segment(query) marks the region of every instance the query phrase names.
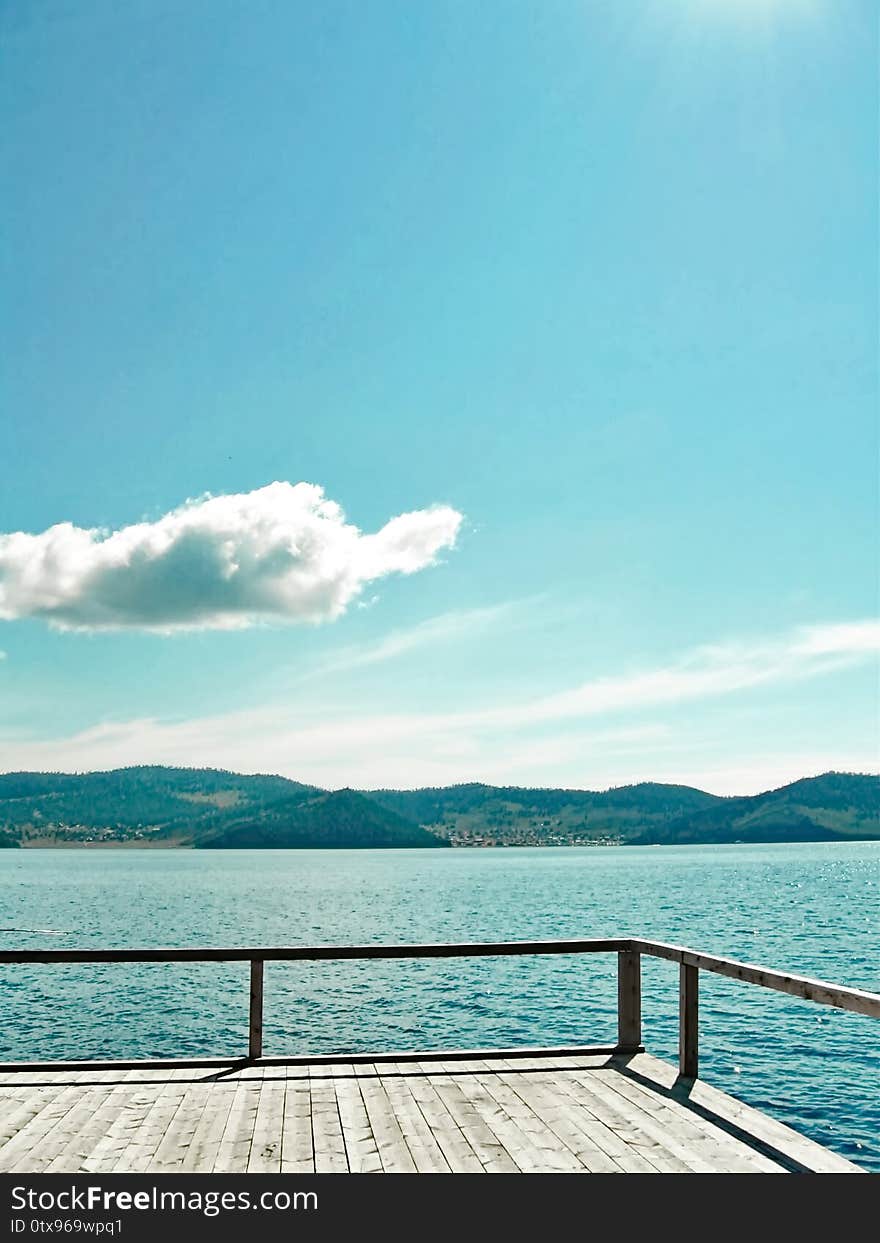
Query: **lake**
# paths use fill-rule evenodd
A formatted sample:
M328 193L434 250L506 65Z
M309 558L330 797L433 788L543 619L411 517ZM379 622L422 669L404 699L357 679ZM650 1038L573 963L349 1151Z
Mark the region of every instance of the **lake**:
M0 931L2 948L278 945L643 936L877 991L880 930L880 843L750 846L333 851L8 850L0 852L0 927L58 929L63 937ZM268 1055L614 1043L616 1035L616 963L612 954L578 957L334 963L266 964L264 1053ZM875 1021L701 972L701 1076L869 1169L880 1171L880 1068ZM1 967L0 1058L15 1060L244 1054L247 1046L247 963ZM643 964L643 1039L650 1053L676 1060L678 967L646 959Z

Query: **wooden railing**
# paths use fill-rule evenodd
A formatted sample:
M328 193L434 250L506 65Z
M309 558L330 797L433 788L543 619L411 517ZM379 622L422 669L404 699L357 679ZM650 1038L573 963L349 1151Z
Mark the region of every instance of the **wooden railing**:
M264 962L269 961L366 960L616 953L618 964L618 1037L613 1052L628 1053L641 1051L641 960L644 955L679 963L679 1074L686 1078L697 1078L699 1063L699 971L708 971L814 1002L873 1017L880 1018L880 995L702 953L672 944L630 938L482 943L293 947L210 948L0 951L0 964L46 963L203 962L250 962L249 1038L248 1059L262 1059L263 997Z

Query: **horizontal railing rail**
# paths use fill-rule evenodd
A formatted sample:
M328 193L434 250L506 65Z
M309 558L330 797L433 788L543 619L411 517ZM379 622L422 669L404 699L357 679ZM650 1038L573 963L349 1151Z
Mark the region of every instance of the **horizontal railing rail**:
M704 954L686 947L659 942L632 940L632 948L649 956L677 962L683 965L736 979L762 987L787 993L798 998L875 1017L880 1017L880 994L839 985L813 978L775 970L713 955Z
M385 945L209 948L205 947L119 949L0 950L0 964L84 964L191 962L250 962L248 1058L254 1060L262 1058L264 964L268 961L325 961L447 958L616 953L618 957L618 1039L615 1051L623 1053L641 1051L641 957L647 956L679 963L679 1074L694 1079L698 1073L698 1004L699 971L706 971L824 1005L880 1019L880 994L702 953L683 946L633 938Z

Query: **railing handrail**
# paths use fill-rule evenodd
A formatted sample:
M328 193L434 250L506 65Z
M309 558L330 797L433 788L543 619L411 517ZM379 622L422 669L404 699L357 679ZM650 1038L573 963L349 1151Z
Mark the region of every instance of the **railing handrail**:
M265 961L423 958L612 952L628 949L632 942L627 938L497 942L469 942L261 947L219 947L132 948L113 950L0 950L0 963L33 962L235 961L261 959Z
M362 960L545 955L613 952L656 957L793 995L806 1000L880 1018L880 994L709 954L685 946L636 938L623 938L376 945L354 945L155 948L151 947L108 950L78 949L38 950L0 950L0 964L59 963L190 962Z

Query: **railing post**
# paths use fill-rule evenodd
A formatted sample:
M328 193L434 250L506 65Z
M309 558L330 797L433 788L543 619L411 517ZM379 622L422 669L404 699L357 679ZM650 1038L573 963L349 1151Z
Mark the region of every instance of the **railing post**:
M259 1059L262 1055L263 1011L263 983L264 961L260 959L252 959L250 966L249 1041L248 1055L251 1060Z
M619 951L618 956L618 1047L623 1051L637 1051L641 1046L641 984L640 953L633 951Z
M698 1075L698 1053L699 969L682 961L680 965L679 1007L679 1073L682 1077L695 1079Z

